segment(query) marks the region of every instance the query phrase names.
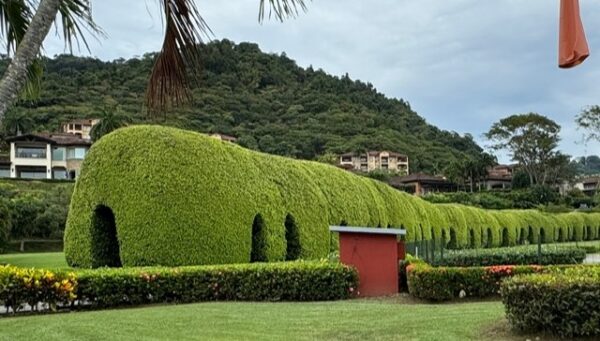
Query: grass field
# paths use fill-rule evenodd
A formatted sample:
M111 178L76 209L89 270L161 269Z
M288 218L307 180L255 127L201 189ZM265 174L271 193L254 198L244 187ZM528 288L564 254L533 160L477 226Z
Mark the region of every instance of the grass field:
M57 252L55 253L30 253L8 254L0 254L0 264L9 264L22 267L56 268L63 268L68 267L66 263L65 257L62 252Z
M505 326L502 303L494 302L434 305L418 304L404 304L396 299L374 300L361 300L309 303L208 303L184 305L159 306L140 308L8 318L0 318L0 340L135 340L228 340L233 339L310 340L315 339L388 340L514 340L506 330L494 331L494 326Z

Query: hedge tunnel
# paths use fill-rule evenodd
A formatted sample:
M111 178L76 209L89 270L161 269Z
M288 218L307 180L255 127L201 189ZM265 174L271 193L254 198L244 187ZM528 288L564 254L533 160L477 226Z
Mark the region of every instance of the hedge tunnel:
M65 253L69 265L78 267L214 264L326 257L329 251L337 249L337 237L329 235L328 225L404 227L407 231L406 241L441 238L447 246L458 248L511 245L537 242L542 228L547 242L560 237L559 228L565 240L597 239L600 226L600 213L582 213L548 214L533 210L491 211L454 204L432 204L379 182L328 165L259 153L194 132L159 126L134 126L115 131L94 144L87 155L73 193L65 234Z

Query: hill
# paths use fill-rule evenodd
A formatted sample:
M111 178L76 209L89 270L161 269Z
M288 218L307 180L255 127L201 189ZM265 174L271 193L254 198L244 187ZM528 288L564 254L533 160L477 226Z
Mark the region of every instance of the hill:
M262 52L256 44L248 43L235 44L225 39L200 46L204 64L200 79L193 89L193 101L189 106L178 109L160 120L161 124L203 132L217 132L237 136L241 145L269 153L304 159L312 159L327 152L337 153L375 149L385 149L405 153L410 157L412 170L433 172L441 169L454 159L481 153L481 149L471 137L441 130L429 124L412 109L406 100L387 98L376 90L372 84L350 79L347 75L339 77L329 75L324 71L300 67L284 54L269 54ZM106 62L97 59L62 55L45 61L45 75L40 98L34 101L22 101L15 110L29 113L34 120L33 130L56 130L62 120L97 116L102 109L118 107L138 123L153 121L144 115L142 106L146 82L155 54L147 54L138 58ZM0 59L0 70L5 69L7 62Z

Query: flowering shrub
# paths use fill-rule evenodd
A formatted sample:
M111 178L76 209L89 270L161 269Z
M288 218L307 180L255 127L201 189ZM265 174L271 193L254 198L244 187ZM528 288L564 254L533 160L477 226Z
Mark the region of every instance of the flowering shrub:
M465 297L478 297L480 298L498 295L500 286L503 279L518 274L527 274L541 272L545 269L540 266L515 266L511 265L505 266L479 267L433 267L424 263L412 263L407 268L407 276L409 292L412 295L419 298L434 301L442 301Z
M45 305L45 308L56 310L58 305L66 305L72 302L76 299L77 281L74 273L65 273L46 271L48 270L19 268L12 266L0 266L0 304L5 306L9 311L16 312L23 308L24 304L28 304L33 310L37 310L39 304Z
M568 338L579 336L600 336L600 266L579 266L539 275L527 275L517 276L501 283L501 295L506 311L506 315L509 322L515 329L532 332L544 331Z
M77 294L81 301L99 307L175 302L190 302L228 300L257 301L311 301L345 299L355 296L358 283L358 276L355 269L339 264L324 262L300 262L240 264L236 265L202 266L171 268L123 268L88 270L78 271L78 289Z

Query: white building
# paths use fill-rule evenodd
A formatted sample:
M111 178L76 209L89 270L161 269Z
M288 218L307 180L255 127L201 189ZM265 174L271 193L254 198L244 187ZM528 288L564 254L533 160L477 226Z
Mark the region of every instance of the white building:
M98 119L77 119L61 124L61 131L64 133L72 134L81 136L83 139L90 140L91 138L91 131L94 125L95 125L101 121Z
M35 179L75 179L78 177L83 160L91 145L91 140L83 138L77 135L61 133L48 134L40 133L38 134L27 134L10 138L6 140L10 145L10 160L5 160L0 163L0 177Z

